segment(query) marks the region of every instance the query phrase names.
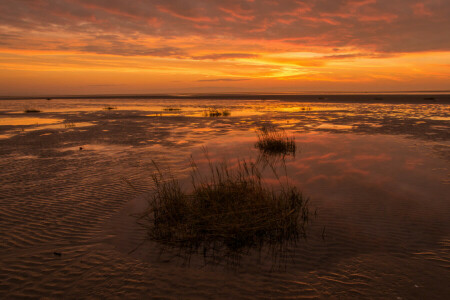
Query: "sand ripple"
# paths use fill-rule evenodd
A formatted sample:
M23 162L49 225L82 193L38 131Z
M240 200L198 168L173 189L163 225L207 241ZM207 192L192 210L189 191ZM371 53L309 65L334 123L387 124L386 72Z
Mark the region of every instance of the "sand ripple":
M444 299L450 295L450 239L450 206L448 202L449 186L442 183L448 176L448 161L443 153L448 150L448 133L440 127L433 129L436 137L442 144L438 157L432 147L420 147L433 126L443 126L441 121L428 119L411 134L415 139L393 138L396 125L404 133L414 129L410 123L399 119L372 117L380 127L353 126L352 130L362 135L344 134L336 129L319 128L316 132L307 126L324 121L317 113L287 112L275 114L273 119L263 116L245 118L208 120L173 117L169 119L150 118L130 113L115 112L118 116L103 111L59 116L97 124L90 127L24 132L0 141L0 299L30 298L123 298L128 299L159 298L252 299L256 298L351 299ZM242 259L241 266L235 267L205 265L201 257L194 257L188 267L169 250L161 254L159 245L148 242L142 243L146 233L129 214L142 211L150 186L151 160L166 161L173 167L176 175L186 175L186 165L190 153L199 154L203 145L208 145L217 158L249 152L254 142L254 133L248 130L262 123L277 120L283 124L289 116L289 126L297 120L292 131L298 131L299 155L288 165L292 178L313 201L319 215L311 220L307 240L292 248L285 266L276 265L266 256L251 255ZM336 124L347 125L359 117L333 110L328 116L334 118ZM123 177L133 184L133 189L124 181Z

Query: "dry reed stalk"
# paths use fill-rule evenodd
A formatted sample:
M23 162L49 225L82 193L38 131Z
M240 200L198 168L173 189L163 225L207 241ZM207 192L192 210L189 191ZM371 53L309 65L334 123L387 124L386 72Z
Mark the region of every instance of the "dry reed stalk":
M152 177L155 187L146 212L140 216L141 224L147 227L149 238L164 245L180 249L187 255L202 252L205 258L211 256L215 261L219 256L236 258L254 248L261 250L263 246L267 246L274 251L295 243L299 237L305 237L305 226L308 221L308 202L296 188L288 183L282 183L278 178L278 186L269 186L264 181L261 168L255 163L243 160L239 161L236 168L231 168L226 161L213 164L205 151L210 171L205 173L201 172L195 161L191 159L191 178L192 186L189 192L183 190L179 181L169 172L165 174L157 164L153 162L156 171Z
M259 149L263 153L271 155L276 154L286 155L290 154L295 155L296 150L295 137L288 137L286 133L283 129L278 129L272 126L265 126L260 129L256 131L257 136L259 140L255 143L255 147Z

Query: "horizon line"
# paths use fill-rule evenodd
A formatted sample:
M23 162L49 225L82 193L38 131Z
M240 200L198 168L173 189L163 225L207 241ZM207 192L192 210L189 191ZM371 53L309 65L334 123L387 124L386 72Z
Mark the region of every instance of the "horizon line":
M106 93L90 94L47 94L25 95L0 95L0 100L37 99L46 99L93 98L115 98L134 97L143 98L147 97L151 98L156 97L186 98L198 96L225 96L230 95L237 96L241 95L258 96L296 96L339 95L365 95L390 94L394 95L411 94L423 95L430 94L450 94L450 90L413 90L407 91L404 90L400 91L314 91L292 92L223 92L180 92L172 93L168 92L152 93L140 93L134 94L130 93L110 94Z

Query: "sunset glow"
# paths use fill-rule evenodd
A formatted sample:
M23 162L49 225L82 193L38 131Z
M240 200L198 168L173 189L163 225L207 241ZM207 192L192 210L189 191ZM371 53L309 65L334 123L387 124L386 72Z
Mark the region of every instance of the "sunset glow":
M372 91L448 90L450 86L450 38L446 29L450 28L450 2L442 0L397 1L375 0L343 0L285 1L257 0L183 1L173 0L159 1L49 0L0 1L0 95L127 93L215 92Z

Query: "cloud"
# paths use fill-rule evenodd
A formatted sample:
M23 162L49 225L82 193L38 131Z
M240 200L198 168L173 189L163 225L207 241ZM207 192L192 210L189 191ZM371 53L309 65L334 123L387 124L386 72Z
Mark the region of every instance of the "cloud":
M185 51L179 48L171 47L165 47L155 48L147 47L143 45L138 45L128 44L124 42L115 42L114 45L109 44L103 45L97 45L93 44L80 47L78 50L84 52L94 53L99 54L106 54L126 56L142 56L165 57L185 57Z
M419 16L423 16L428 17L432 16L433 14L427 7L426 9L425 3L416 3L411 6L413 11L415 15Z
M381 53L346 53L344 54L338 54L322 56L321 59L338 60L350 59L363 58L387 58L395 56L393 54Z
M450 2L442 0L317 0L308 1L274 0L220 0L212 1L156 0L152 1L86 0L18 0L14 1L0 1L0 28L3 34L17 36L9 38L1 43L10 49L25 49L27 41L35 42L38 35L44 42L49 41L55 48L68 46L96 53L112 53L120 55L189 56L190 51L206 41L227 41L217 46L230 47L234 45L233 53L248 52L238 47L244 43L257 44L272 52L280 51L280 45L297 49L324 47L353 47L375 52L450 51L450 37L446 29L450 27ZM80 45L87 39L93 39L98 36L111 37L122 43L100 45L94 41L88 45ZM214 54L194 55L194 59L227 59L226 56L215 58ZM158 44L148 45L141 42L146 39L158 40ZM184 41L183 45L173 45L174 40ZM202 53L210 51L217 53L217 49L203 49ZM41 48L50 48L42 44Z
M219 78L217 79L206 79L196 80L199 82L229 82L242 81L251 80L247 78Z
M86 86L93 87L109 87L120 86L124 86L127 84L91 84Z
M215 60L230 59L249 58L255 58L259 56L259 55L254 54L242 53L214 53L216 54L211 54L199 56L193 56L192 58L196 60Z

